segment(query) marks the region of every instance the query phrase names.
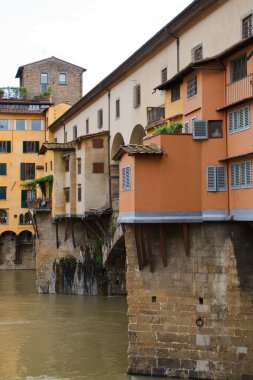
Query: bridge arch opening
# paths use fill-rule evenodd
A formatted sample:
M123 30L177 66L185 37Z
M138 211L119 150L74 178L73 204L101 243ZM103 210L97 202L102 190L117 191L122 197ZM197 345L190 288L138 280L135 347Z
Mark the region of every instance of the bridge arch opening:
M143 139L146 135L145 131L142 125L138 124L134 127L134 128L131 135L129 144L141 144Z

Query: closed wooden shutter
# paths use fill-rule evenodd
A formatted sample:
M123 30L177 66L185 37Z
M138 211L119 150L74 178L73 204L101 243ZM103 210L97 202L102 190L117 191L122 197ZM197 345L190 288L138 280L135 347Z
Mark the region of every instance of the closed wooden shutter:
M7 141L7 153L10 153L11 151L11 141Z
M6 187L4 186L0 186L0 199L2 200L6 200Z
M21 208L27 208L27 191L29 190L21 190Z
M93 173L98 173L96 174L104 173L104 163L98 162L94 163L93 164Z
M27 153L27 141L23 141L23 153Z
M38 153L39 151L39 141L35 141L35 152Z
M208 121L206 120L194 120L193 125L193 139L207 139L208 137Z
M0 163L0 175L6 175L7 174L6 171L6 167L7 167L6 163Z
M21 180L25 180L26 179L25 172L25 163L21 163L20 166L20 178Z

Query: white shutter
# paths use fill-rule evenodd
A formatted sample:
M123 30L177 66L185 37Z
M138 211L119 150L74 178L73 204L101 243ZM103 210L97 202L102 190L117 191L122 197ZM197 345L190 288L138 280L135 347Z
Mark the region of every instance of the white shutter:
M216 166L207 166L206 173L206 187L207 191L215 191L217 190L216 175Z
M240 164L238 163L234 163L236 164L231 164L231 187L232 189L236 189L240 188Z
M216 167L217 177L217 191L226 191L226 170L225 166L218 166Z
M207 139L208 137L208 121L206 120L194 120L193 125L193 139Z
M122 170L122 187L123 191L130 191L131 187L131 170L130 166L126 167L123 167Z
M240 129L246 129L250 127L249 107L247 105L239 110L240 116Z
M251 187L252 180L251 167L251 161L246 161L241 163L241 187L243 188L247 188Z

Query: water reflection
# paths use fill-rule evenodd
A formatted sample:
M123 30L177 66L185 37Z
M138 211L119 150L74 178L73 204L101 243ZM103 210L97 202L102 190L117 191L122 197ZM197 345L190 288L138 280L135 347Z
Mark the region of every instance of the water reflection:
M1 307L0 320L0 380L91 380L95 379L104 380L136 380L136 376L127 376L125 372L127 367L127 309L125 297L89 297L69 295L44 295L35 293L35 273L31 271L0 271L0 303Z

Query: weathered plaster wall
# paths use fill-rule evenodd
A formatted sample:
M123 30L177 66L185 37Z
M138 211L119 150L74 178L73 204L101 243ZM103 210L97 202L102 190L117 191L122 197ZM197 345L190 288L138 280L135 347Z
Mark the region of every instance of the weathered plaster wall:
M168 258L168 266L164 268L159 252L159 237L156 225L152 225L151 239L156 271L151 273L148 266L139 271L133 225L127 225L125 234L127 257L127 280L129 329L129 365L128 372L134 374L202 378L229 379L253 379L253 254L253 236L251 227L245 223L210 223L189 225L190 256L185 255L182 225L163 225L167 241L166 246ZM197 322L203 323L202 327L197 326Z

